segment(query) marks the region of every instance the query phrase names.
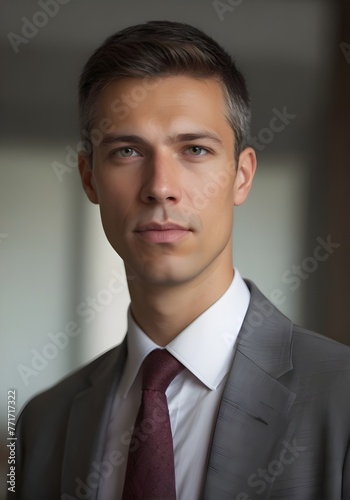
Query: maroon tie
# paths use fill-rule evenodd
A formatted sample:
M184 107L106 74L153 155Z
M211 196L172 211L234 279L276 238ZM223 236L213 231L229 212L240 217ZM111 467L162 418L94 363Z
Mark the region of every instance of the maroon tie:
M130 444L127 467L124 485L123 500L172 500L176 499L173 445L168 406L165 392L170 383L184 367L181 363L177 360L166 350L156 349L149 354L142 364L142 400L136 420L132 438Z

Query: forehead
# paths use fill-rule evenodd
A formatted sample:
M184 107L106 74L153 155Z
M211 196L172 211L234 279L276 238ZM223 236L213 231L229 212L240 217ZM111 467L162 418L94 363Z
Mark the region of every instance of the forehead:
M233 133L225 113L225 98L222 84L213 79L195 78L184 76L171 76L158 78L123 78L112 81L98 95L94 124L94 128L103 122L112 124L113 128L118 129L128 127L136 128L145 127L149 129L153 127L163 130L170 127L183 126L203 126L211 128L221 135L227 135L232 139Z

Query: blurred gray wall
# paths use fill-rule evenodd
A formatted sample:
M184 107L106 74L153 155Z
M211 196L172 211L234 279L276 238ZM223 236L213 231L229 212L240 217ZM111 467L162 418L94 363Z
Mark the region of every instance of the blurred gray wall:
M237 0L220 16L213 1L115 0L65 0L65 4L30 1L14 2L2 1L1 53L0 188L0 266L1 360L3 371L0 410L6 415L6 390L16 387L19 408L28 398L121 340L125 332L125 313L129 299L121 263L106 242L100 225L98 211L85 200L79 182L74 155L79 139L77 112L77 82L81 68L92 51L110 34L129 25L156 19L184 21L203 29L229 50L246 76L253 106L252 136L257 138L258 174L248 202L236 211L234 237L234 262L244 276L253 280L276 305L296 322L325 334L332 335L327 329L327 274L338 248L325 261L313 263L312 256L320 240L326 243L329 232L326 223L327 175L327 128L330 112L335 56L343 58L343 64L350 68L337 39L340 12L338 2L307 0ZM109 299L105 292L103 306L91 320L77 313L78 306L103 291L112 275L119 281L121 291ZM285 110L293 116L283 130L270 137L263 132L276 112ZM63 175L57 175L52 165L60 163L69 167ZM303 278L296 280L295 269L304 265ZM52 10L50 15L40 14L49 3ZM7 434L3 417L2 434ZM30 22L40 26L31 30Z

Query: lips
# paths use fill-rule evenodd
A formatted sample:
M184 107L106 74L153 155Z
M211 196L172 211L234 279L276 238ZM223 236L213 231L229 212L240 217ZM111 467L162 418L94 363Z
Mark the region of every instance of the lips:
M152 222L142 224L136 227L135 232L140 238L146 241L153 243L173 243L182 239L190 234L191 230L175 223L168 222L162 223Z
M162 231L173 230L188 230L188 229L180 225L173 223L167 222L163 223L151 222L149 223L142 224L138 226L137 225L136 232L138 232L152 230Z

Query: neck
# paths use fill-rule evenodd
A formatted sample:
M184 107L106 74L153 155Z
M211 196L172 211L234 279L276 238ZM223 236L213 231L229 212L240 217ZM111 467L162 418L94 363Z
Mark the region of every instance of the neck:
M221 297L229 287L233 279L234 271L230 260L229 265L218 267L188 282L161 286L144 283L136 279L129 283L129 289L131 300L131 311L135 320L142 330L158 345L163 347L173 340L178 334Z

